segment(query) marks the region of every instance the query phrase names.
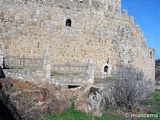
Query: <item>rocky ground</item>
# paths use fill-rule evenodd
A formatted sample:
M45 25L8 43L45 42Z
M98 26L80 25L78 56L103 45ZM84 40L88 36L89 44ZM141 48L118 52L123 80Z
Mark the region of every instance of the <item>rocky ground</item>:
M33 120L37 119L39 120L43 119L43 116L47 114L54 113L59 113L68 108L72 106L71 105L74 101L74 105L77 110L81 110L86 112L88 113L92 111L93 115L100 116L103 112L106 103L105 99L105 95L107 95L102 92L103 87L101 85L97 86L91 85L84 85L80 87L74 88L68 88L68 86L60 85L53 85L46 83L41 84L28 82L27 80L23 80L15 79L8 77L0 80L1 85L2 83L2 89L0 92L0 103L9 111L4 114L11 114L13 118L7 118L7 120ZM0 113L3 111L1 107ZM5 116L0 116L1 118ZM20 117L15 117L15 116L19 116ZM9 105L10 107L7 106Z

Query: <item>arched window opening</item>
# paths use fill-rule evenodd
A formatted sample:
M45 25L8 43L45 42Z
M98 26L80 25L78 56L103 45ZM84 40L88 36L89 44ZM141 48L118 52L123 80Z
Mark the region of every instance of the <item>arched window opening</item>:
M72 20L68 19L66 21L66 26L71 27L71 21Z
M104 68L104 72L106 72L107 74L108 70L108 66L105 66Z
M152 55L152 52L150 52L150 55Z
M150 52L150 58L152 58L152 52Z

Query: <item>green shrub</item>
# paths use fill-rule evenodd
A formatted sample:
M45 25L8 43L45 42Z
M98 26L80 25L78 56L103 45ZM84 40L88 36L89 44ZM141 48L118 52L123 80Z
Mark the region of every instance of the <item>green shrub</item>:
M151 118L143 119L143 118L139 120L159 120L160 118L160 89L156 89L154 92L149 94L147 99L145 103L146 103L146 105L154 107L155 105L156 107L155 106L154 111L153 108L150 112L149 110L149 114L157 114L158 116L158 118Z
M160 89L156 89L155 92L149 94L147 100L146 101L146 105L150 105L159 104L160 106Z
M64 110L62 113L58 114L54 114L45 116L45 120L91 120L91 116L87 116L87 114L81 111L75 110L74 107L71 107L71 108Z
M116 114L113 109L107 109L103 114L101 117L94 117L94 120L122 120L122 118L120 116L116 115Z

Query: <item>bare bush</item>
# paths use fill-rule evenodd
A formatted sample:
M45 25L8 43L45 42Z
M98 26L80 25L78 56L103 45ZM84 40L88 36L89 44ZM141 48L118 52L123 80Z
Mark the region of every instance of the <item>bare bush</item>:
M141 79L136 79L134 78L138 78L142 77L138 75L142 75L140 74L132 73L131 71L127 70L125 75L120 78L118 79L120 80L115 81L111 90L111 95L109 96L113 99L110 98L111 102L110 100L109 102L115 105L120 107L124 107L129 110L134 106L137 106L141 101L145 100L149 91L149 85L146 80Z
M116 81L114 85L114 89L112 89L112 93L114 100L114 101L116 105L121 107L125 107L129 109L133 106L138 105L140 102L141 101L145 100L147 96L148 92L147 85L144 81L134 81L123 79L125 80L120 80Z

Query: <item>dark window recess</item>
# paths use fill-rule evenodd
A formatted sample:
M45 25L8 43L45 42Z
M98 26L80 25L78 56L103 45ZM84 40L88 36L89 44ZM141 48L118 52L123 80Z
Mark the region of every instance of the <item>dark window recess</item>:
M68 85L68 88L75 88L79 87L79 85Z
M109 58L107 61L107 65L109 62Z
M72 20L68 19L66 21L66 26L71 27L71 21Z
M112 6L110 5L108 5L108 10L112 11Z
M152 52L150 52L150 58L152 58Z
M104 68L104 72L108 72L108 66L105 66Z
M75 45L74 47L74 52L75 50Z
M40 45L38 41L38 43L37 47L38 49Z
M150 52L150 55L152 55L152 52Z
M80 3L83 3L83 0L80 0Z

